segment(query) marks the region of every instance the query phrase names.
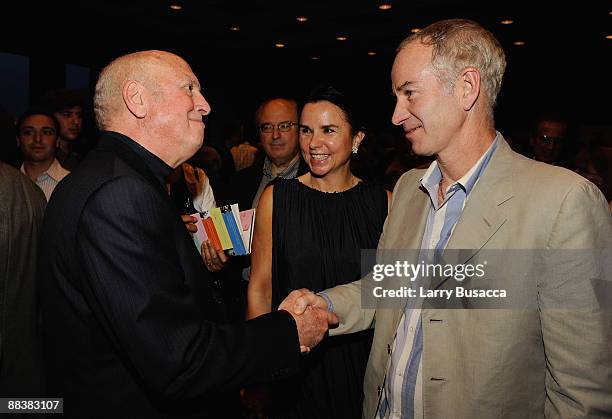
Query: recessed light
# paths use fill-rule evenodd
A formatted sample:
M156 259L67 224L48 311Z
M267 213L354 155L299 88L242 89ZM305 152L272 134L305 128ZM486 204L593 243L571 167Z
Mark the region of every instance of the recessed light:
M411 31L411 33L417 33L421 31L421 29L419 28L412 28Z
M337 35L336 40L341 41L346 41L347 39L347 37L345 36L338 36Z
M381 10L388 10L392 8L392 5L389 3L383 3L378 6L378 8Z
M522 46L526 44L526 42L524 41L517 41L513 42L513 45L518 46Z
M177 4L172 4L168 7L170 7L170 9L175 10L181 10L182 8L182 6Z
M510 25L514 23L514 21L510 19L505 19L500 21L500 23L503 25Z
M367 54L370 56L375 56L376 54L377 53L373 51L369 51Z
M281 43L277 43L276 42L275 47L280 48L284 48L285 46L285 44Z
M231 31L240 31L240 27L236 26L232 26L228 29Z
M299 16L295 19L299 22L304 22L308 21L308 18L304 16Z

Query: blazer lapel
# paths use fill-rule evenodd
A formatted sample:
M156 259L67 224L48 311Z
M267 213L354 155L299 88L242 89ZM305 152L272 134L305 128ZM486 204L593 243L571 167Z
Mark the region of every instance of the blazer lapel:
M461 216L443 254L443 263L456 264L463 264L470 260L498 231L508 218L503 206L513 197L512 184L512 151L506 142L501 137L501 142L479 181L471 192ZM438 278L431 286L432 290L440 287L448 278Z

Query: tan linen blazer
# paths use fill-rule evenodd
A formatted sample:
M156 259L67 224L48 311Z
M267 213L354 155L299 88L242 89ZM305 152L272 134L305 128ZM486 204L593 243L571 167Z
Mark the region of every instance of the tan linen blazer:
M536 284L527 284L536 309L455 309L435 308L425 299L422 314L423 335L422 384L424 418L575 418L612 416L612 314L610 301L601 309L562 309L565 300L592 302L597 297L591 287L577 286L600 274L588 263L561 262L556 258L554 267L560 275L548 275ZM488 249L602 249L610 255L612 235L612 218L602 194L592 183L568 170L536 162L513 152L503 138L483 175L472 191L446 249L472 249L472 254ZM374 418L379 401L402 309L361 309L360 281L326 290L342 322L331 334L341 334L376 327L364 384L364 418ZM418 249L424 232L430 201L428 195L418 187L425 170L413 170L403 175L396 186L391 207L379 244L379 249ZM521 280L520 272L508 267L497 272L503 282Z

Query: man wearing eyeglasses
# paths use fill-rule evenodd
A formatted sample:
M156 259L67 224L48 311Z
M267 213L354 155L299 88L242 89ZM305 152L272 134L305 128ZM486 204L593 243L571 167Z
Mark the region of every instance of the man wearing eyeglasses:
M276 178L291 179L308 172L308 167L300 156L299 149L298 124L299 111L297 101L288 98L274 97L261 103L255 113L255 122L261 144L265 157L249 167L235 173L228 183L228 187L221 189L217 201L221 204L231 204L238 203L240 210L256 208L261 194L268 184ZM227 290L226 295L231 299L228 303L231 318L243 319L246 296L246 287L250 270L250 257L233 257L224 269L226 279L224 283ZM216 265L226 263L216 259L211 262ZM232 292L231 287L239 288ZM217 257L215 253L211 251L212 256Z
M530 134L530 143L533 153L533 158L538 161L554 165L559 165L563 166L563 152L567 145L567 140L568 124L560 115L541 115L536 119Z
M261 146L265 154L263 161L236 173L230 183L229 191L235 195L232 203L238 202L240 209L256 208L261 194L267 185L277 177L289 179L305 173L308 169L299 154L298 129L298 106L295 100L279 97L266 100L258 108L255 114L255 121L260 140Z

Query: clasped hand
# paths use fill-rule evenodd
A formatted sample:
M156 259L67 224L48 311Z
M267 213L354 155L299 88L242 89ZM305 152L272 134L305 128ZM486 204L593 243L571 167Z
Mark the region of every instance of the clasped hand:
M327 302L320 296L307 289L299 289L291 292L279 306L279 310L286 310L294 317L297 326L300 343L300 349L302 353L307 353L321 341L329 329L338 326L339 320L335 313L328 311Z

